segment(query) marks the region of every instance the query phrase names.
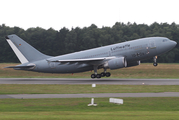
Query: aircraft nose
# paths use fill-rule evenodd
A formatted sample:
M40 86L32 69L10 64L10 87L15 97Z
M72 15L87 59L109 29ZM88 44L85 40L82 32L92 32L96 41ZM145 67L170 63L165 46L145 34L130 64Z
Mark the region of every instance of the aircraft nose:
M170 45L173 49L177 44L177 42L170 40Z

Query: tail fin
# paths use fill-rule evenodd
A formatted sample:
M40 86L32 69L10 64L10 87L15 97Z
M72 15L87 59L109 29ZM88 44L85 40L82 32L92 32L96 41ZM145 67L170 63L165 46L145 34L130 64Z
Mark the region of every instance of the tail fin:
M22 64L24 63L40 60L45 59L50 57L52 56L48 56L44 54L43 54L27 43L19 37L18 36L13 34L14 35L10 35L6 36L6 39L9 44Z

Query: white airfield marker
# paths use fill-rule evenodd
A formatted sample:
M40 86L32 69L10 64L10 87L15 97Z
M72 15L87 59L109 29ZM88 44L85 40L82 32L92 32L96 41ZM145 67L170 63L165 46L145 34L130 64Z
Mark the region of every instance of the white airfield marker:
M95 104L94 102L94 98L91 98L91 103L87 105L90 106L97 106L96 102ZM93 89L95 86L96 88L96 84L92 84Z

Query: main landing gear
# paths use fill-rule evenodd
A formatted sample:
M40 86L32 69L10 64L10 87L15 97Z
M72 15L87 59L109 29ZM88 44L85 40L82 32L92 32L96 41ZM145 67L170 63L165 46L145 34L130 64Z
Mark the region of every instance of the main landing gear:
M157 56L153 57L153 62L154 60L153 66L157 67L156 66L158 65L157 60Z
M97 66L94 66L94 74L91 74L91 77L92 79L97 78L106 77L104 76L109 77L110 77L111 73L110 72L106 72L106 69L104 67L104 72L100 73L102 74L97 74Z

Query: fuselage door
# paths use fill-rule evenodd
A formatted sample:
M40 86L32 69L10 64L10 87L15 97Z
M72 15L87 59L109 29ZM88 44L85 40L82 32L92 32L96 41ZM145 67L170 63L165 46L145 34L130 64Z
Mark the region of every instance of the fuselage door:
M154 40L149 40L149 48L152 49L156 49L156 45Z
M156 51L157 53L156 48L155 40L149 40L147 50L148 48L148 54L152 56L152 55L156 55Z

